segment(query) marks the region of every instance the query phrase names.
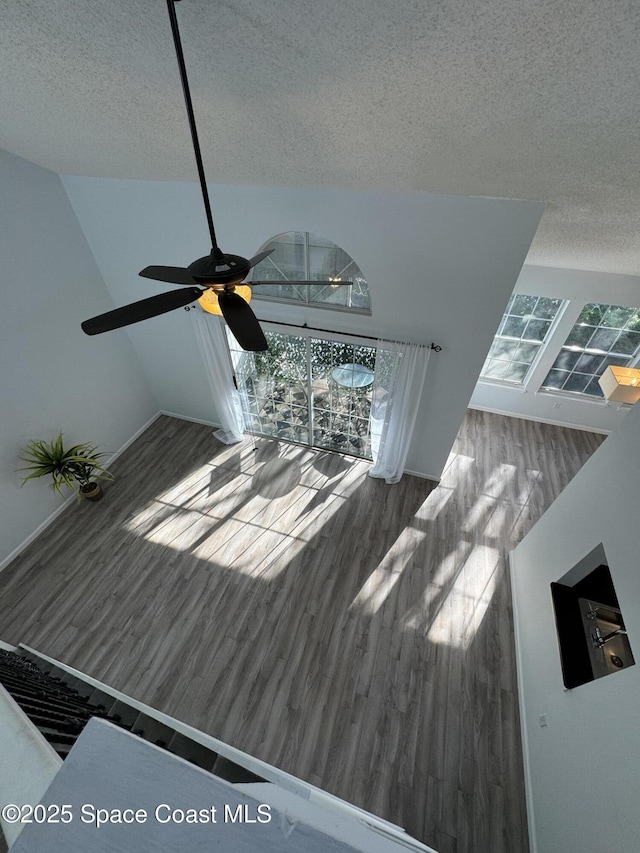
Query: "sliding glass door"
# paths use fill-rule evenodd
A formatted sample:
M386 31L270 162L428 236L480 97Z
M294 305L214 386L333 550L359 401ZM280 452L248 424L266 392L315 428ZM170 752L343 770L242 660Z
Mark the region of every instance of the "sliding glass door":
M269 350L263 353L251 353L241 350L231 333L228 338L237 384L242 397L247 427L252 432L314 447L338 451L367 459L371 459L370 417L375 374L376 351L374 347L342 340L284 334L266 330Z

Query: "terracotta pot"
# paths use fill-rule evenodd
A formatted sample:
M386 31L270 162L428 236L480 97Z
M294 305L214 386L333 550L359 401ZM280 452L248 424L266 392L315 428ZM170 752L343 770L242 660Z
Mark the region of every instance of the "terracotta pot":
M80 493L86 500L94 502L100 500L103 496L103 491L101 485L94 481L91 482L80 487Z

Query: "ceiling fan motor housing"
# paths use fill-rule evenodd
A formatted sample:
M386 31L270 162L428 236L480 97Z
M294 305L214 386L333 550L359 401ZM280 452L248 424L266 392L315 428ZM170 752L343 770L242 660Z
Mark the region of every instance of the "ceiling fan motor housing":
M250 261L240 256L222 253L219 249L213 251L210 255L200 258L189 265L187 269L196 282L203 284L219 284L223 285L239 283L244 279L250 270Z

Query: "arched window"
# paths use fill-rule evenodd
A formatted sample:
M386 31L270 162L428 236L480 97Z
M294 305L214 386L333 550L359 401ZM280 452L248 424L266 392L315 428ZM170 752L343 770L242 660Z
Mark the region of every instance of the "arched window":
M341 248L329 240L307 232L286 232L269 241L263 248L274 250L272 254L253 269L252 279L256 281L273 281L273 285L267 285L256 288L253 293L254 298L275 299L298 303L303 302L312 305L370 313L370 300L367 282L355 261ZM350 280L354 283L351 287L326 285L301 287L294 285L283 285L279 282L309 280L310 281Z

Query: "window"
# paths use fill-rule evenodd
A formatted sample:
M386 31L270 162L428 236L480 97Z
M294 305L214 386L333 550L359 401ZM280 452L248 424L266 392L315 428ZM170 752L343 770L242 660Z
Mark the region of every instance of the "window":
M247 429L253 433L368 459L372 459L370 418L373 399L377 349L363 344L265 331L270 350L257 353L243 351L227 328L227 337L239 391L241 395Z
M597 380L609 365L618 366L629 366L640 351L640 309L599 303L590 303L585 306L542 385L545 390L558 391L602 399L603 393Z
M253 297L300 302L349 310L359 310L370 314L370 302L368 285L358 265L344 250L330 241L308 232L288 232L273 239L263 248L274 249L272 254L253 269L251 279L258 281L273 281L274 285L267 285L254 289ZM349 287L328 285L303 287L292 285L284 286L277 282L300 281L352 280L354 284Z
M480 375L483 379L498 380L518 384L523 383L542 345L545 340L563 302L562 300L515 293L510 299Z

